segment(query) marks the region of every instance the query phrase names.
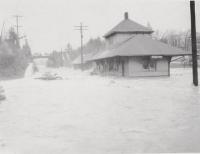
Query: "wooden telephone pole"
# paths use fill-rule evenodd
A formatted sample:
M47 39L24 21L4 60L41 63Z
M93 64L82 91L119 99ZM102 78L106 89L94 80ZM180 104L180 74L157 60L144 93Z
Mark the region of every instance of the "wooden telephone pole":
M79 30L80 31L81 41L81 68L83 71L83 65L84 61L83 54L83 31L85 30L89 30L85 28L88 28L88 26L84 26L81 22L79 26L73 26L77 29L74 30Z
M16 18L16 26L15 24L16 28L17 35L19 38L19 28L23 26L20 26L19 23L19 18L23 17L19 15L14 15L14 18Z
M196 1L192 0L190 2L190 6L191 22L191 37L192 53L192 63L193 67L192 65L193 69L192 67L193 73L193 84L196 86L198 86L198 70L197 55L197 51L196 36L196 28L195 13L195 2Z
M16 26L17 39L17 43L19 47L20 45L20 39L26 38L26 36L20 36L19 32L19 28L23 26L20 26L19 23L19 18L24 17L19 15L15 15L12 17L16 18L16 23L15 28Z

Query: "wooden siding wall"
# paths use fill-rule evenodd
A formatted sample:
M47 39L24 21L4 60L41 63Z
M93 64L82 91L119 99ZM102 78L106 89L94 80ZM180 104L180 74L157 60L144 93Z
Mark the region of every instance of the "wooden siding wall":
M161 76L169 76L169 58L164 57L164 58L155 60L155 69L151 70L147 69L144 69L143 65L144 57L113 57L115 58L110 58L96 61L96 64L94 65L95 69L94 69L97 74L109 75L122 76L136 77ZM123 70L124 68L124 72L123 74ZM111 66L112 64L112 68Z
M156 66L155 70L148 70L143 68L143 57L130 57L129 59L129 63L128 76L132 76L137 77L142 76L140 77L145 76L167 76L169 75L168 68L169 70L168 62L169 64L169 60L166 58L159 59L155 60L155 64Z
M115 34L106 39L106 42L108 46L111 45L117 44L122 42L135 35L146 35L150 36L152 34L141 34L127 33L128 34L124 33L119 33Z

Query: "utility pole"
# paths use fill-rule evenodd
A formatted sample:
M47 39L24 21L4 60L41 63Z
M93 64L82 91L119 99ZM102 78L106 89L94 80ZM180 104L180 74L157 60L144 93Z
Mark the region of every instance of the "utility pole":
M19 15L15 15L12 17L16 18L16 26L15 24L16 28L17 35L19 38L19 28L23 26L20 26L19 23L19 18L23 17Z
M192 61L193 69L192 67L193 73L193 84L196 86L198 86L198 71L197 56L197 51L196 36L196 28L195 13L195 2L196 1L192 0L190 2L190 6L191 22L191 37L192 53Z
M79 30L80 31L81 41L81 68L83 72L83 65L84 61L83 54L83 31L85 30L89 30L85 28L88 28L88 26L84 26L81 22L79 26L73 26L77 29L74 30Z
M19 28L23 26L20 26L19 23L19 18L23 17L19 15L15 15L12 17L16 18L16 26L15 24L17 35L17 42L19 46L20 44L20 39L24 37L24 36L20 38L19 32Z
M61 61L61 66L64 66L64 60L62 47L60 51Z
M1 29L1 32L0 41L2 41L3 33L5 22L4 20L3 25Z

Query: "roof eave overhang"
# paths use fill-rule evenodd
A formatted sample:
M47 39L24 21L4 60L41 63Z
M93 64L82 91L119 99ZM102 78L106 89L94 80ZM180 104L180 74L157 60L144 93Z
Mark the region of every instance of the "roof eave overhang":
M151 56L171 56L169 57L178 56L189 56L193 54L188 54L190 53L186 54L146 54L140 55L142 54L134 55L117 55L105 57L99 58L95 58L88 61L94 61L99 60L112 58L117 57L136 57ZM200 56L199 54L198 56Z
M104 38L108 38L116 34L151 34L155 31L151 30L153 31L114 31L110 33L108 33L103 36Z

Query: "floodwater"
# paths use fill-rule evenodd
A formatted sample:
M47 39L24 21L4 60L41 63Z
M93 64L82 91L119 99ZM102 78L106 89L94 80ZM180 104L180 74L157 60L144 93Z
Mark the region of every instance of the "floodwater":
M64 154L68 153L73 154L130 154L136 152L200 152L200 93L199 88L192 85L191 69L171 69L172 77L156 78L123 78L109 77L91 76L86 72L63 69L51 69L47 70L58 73L64 80L45 81L28 78L6 81L2 81L1 84L5 89L7 100L0 103L0 153L33 154Z

